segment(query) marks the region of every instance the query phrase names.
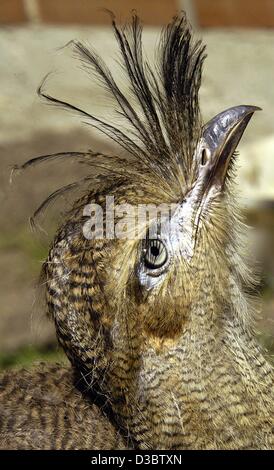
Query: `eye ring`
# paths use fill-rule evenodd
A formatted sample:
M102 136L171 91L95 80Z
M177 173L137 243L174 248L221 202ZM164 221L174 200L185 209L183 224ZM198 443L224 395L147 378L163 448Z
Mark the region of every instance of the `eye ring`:
M148 241L147 239L144 255L144 263L145 267L151 270L155 270L160 268L164 266L166 263L168 259L168 254L167 249L164 243L159 239L149 239Z

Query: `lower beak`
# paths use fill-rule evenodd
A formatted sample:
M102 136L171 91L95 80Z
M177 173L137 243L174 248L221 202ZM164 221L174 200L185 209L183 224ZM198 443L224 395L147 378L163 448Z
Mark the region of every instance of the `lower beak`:
M203 131L202 140L197 157L199 158L199 168L206 173L206 179L216 183L221 187L223 186L231 158L236 149L247 126L251 118L255 111L260 110L260 108L253 106L247 106L241 105L229 109L217 115L204 126Z

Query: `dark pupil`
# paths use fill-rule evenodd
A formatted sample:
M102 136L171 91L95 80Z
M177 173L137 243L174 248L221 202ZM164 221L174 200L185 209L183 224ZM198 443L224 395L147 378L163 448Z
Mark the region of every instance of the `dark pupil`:
M158 247L154 246L153 246L149 249L151 249L151 254L155 257L157 258L159 255L160 251Z
M145 266L150 269L154 269L159 268L165 264L167 259L167 252L165 246L161 241L156 239L151 239L153 240L148 240L147 243L146 252L144 260Z

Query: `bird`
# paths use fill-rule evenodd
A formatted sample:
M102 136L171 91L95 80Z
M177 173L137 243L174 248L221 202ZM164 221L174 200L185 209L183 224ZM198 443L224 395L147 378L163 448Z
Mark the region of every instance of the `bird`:
M57 232L43 267L41 281L44 285L48 312L55 325L57 337L71 364L68 369L45 365L43 371L17 372L2 381L1 435L15 437L18 448L32 446L34 425L39 440L34 441L36 447L67 448L93 446L105 445L145 450L222 449L274 449L273 396L274 370L256 336L259 276L249 241L249 230L241 211L238 188L235 182L238 144L251 118L260 108L249 105L238 105L221 112L204 125L199 104L199 92L206 53L202 41L196 39L184 13L177 14L164 28L152 64L145 56L142 43L142 22L134 12L126 26L118 26L113 14L111 20L120 53L120 63L128 84L128 93L122 91L109 67L93 49L76 40L70 44L86 72L97 78L113 101L114 118L104 120L73 104L57 98L46 91L44 81L39 89L39 96L51 103L79 115L85 122L114 141L119 151L110 156L94 152L66 152L40 156L25 163L20 170L50 161L73 159L88 169L85 177L55 191L36 209L35 218L61 195L78 189L80 193ZM64 403L56 407L53 397L45 407L47 380L52 384L48 392ZM149 208L149 217L138 217L140 207ZM92 442L87 441L83 428L91 430L93 425ZM113 212L108 208L108 197L115 203ZM73 421L75 407L82 423ZM18 395L25 405L23 410L18 403ZM158 210L168 208L163 217ZM98 207L99 218L93 217ZM83 385L77 388L77 379Z
M32 370L6 371L0 378L0 450L92 450L96 449L105 450L122 450L128 448L128 442L123 437L116 426L112 423L111 414L106 412L105 405L98 405L81 385L81 380L72 368L68 368L60 364L41 364Z

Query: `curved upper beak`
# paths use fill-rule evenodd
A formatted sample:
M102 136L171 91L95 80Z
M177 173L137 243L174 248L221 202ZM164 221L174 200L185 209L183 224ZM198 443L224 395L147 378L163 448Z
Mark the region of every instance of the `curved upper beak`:
M203 128L203 132L200 165L208 167L210 179L217 181L222 187L231 158L236 149L239 142L254 112L261 109L260 107L241 105L230 108L222 112L209 121Z
M199 224L204 207L203 201L206 201L208 195L213 196L220 193L223 187L229 164L239 142L254 112L261 109L254 106L246 106L242 105L228 109L214 117L204 126L201 139L197 147L194 157L195 170L193 173L195 181L191 188L175 211L171 219L170 232L167 239L172 241L173 249L178 244L180 250L180 254L188 261L192 258L196 241Z

